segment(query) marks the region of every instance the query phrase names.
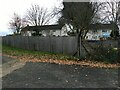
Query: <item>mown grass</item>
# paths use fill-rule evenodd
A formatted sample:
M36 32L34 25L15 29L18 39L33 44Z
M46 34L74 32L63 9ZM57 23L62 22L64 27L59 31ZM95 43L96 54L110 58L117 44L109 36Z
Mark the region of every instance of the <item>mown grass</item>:
M2 53L2 44L0 42L0 53Z
M2 48L2 53L5 54L18 57L22 57L24 56L30 58L28 57L32 58L36 58L40 60L45 60L43 59L47 60L51 60L49 59L54 60L66 60L77 61L81 60L79 58L67 55L54 53L48 52L42 52L38 51L26 50L22 49L9 46L5 45L3 45ZM117 55L118 55L116 51L115 50L111 50L109 53L101 51L101 53L98 49L99 53L97 53L93 54L97 57L93 58L87 58L88 61L98 62L102 62L107 64L112 63L118 63L117 60ZM82 60L80 61L82 61L86 60L84 59Z
M74 65L88 66L92 67L105 68L118 68L118 64L116 63L117 64L105 63L106 62L102 61L103 62L99 61L86 59L82 60L78 60L80 59L72 56L61 54L52 53L48 52L41 52L37 51L27 50L22 49L8 46L7 45L3 45L2 48L2 53L5 55L9 56L13 58L16 58L21 61L28 62L46 62L60 64L67 64L71 65L76 64Z
M62 54L58 54L49 52L42 52L38 51L26 50L22 49L9 46L5 45L4 46L3 44L2 49L3 54L5 54L13 56L19 56L17 57L24 56L32 56L34 58L43 59L47 59L60 60L76 60L74 61L78 60L78 58L71 56Z

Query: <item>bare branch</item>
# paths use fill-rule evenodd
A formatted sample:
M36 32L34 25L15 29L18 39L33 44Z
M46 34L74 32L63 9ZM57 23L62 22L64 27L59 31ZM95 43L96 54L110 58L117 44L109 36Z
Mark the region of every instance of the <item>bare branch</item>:
M12 19L13 20L10 20L9 24L11 29L15 32L13 33L15 33L19 34L22 28L25 27L26 23L26 20L21 18L18 14L14 13Z
M49 12L47 8L40 7L39 5L32 5L30 9L27 10L27 13L26 18L29 23L30 24L35 26L39 26L49 24L50 22L55 16L53 13L54 12Z

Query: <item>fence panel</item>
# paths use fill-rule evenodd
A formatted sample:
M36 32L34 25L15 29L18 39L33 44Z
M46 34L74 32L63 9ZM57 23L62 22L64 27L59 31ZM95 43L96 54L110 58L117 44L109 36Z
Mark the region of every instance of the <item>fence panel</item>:
M41 37L37 36L39 37L31 36L32 37L26 36L4 36L6 37L2 37L3 43L4 44L9 45L11 46L20 48L30 50L35 50L45 52L59 53L68 54L72 55L75 54L75 53L77 49L77 41L76 37ZM106 41L94 41L94 42L92 41L88 42L90 45L94 47L100 45L98 46L103 46L107 47L111 46L116 48L117 46L118 48L118 41L114 40L108 40ZM87 45L87 47L89 50L90 51L91 51L89 45ZM84 49L82 49L82 53L85 53ZM119 41L120 43L120 40Z
M50 38L51 42L51 46L50 44L51 50L51 52L56 53L63 53L63 47L62 38L60 37L50 37L51 39Z

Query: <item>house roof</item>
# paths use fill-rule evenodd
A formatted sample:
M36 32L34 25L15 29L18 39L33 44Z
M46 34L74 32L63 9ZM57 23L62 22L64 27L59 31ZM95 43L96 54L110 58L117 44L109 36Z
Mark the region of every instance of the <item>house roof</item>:
M39 30L37 31L48 30L62 30L60 29L64 26L62 25L56 24L58 25L50 25L38 26L27 26L22 29L22 31L36 31Z
M118 29L117 25L113 26L113 24L101 24L97 23L99 24L92 24L90 25L90 29L92 29L93 31L93 29L97 30L102 29L114 29L112 28L117 29Z
M36 31L39 30L37 31L48 30L61 30L63 26L61 23L61 25L57 24L55 25L51 25L37 26L27 26L22 29L22 31ZM111 29L109 30L113 29L113 28L118 30L118 28L116 24L114 28L113 25L114 24L102 24L96 23L98 24L91 24L89 28L90 30L94 30L107 29Z

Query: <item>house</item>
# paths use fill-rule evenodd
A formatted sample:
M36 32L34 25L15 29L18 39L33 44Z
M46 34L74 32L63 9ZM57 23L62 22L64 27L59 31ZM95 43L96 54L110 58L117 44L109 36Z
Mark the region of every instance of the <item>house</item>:
M37 26L27 26L21 30L21 34L24 36L32 36L35 32L39 32L39 34L41 34L43 36L68 36L67 33L67 31L65 30L67 30L65 26L63 25L55 24L57 25L51 25Z
M88 40L100 40L102 38L107 39L105 38L109 38L111 33L113 29L118 30L120 29L116 26L118 25L114 26L113 27L113 23L109 24L103 24L97 23L95 24L91 24L89 27L89 29L86 35L85 39ZM68 32L69 35L71 36L75 36L76 31L75 30L73 31L69 29ZM72 29L74 28L72 27L71 27ZM70 24L70 26L71 26L71 25ZM69 28L69 27L68 26L68 28Z
M100 40L100 38L109 38L112 31L114 29L118 30L119 28L117 26L113 27L113 24L91 24L90 27L90 29L87 34L85 38L87 40Z
M40 34L42 34L42 36L69 36L68 33L71 29L70 28L69 26L65 24L66 25L61 25L57 24L55 25L51 25L37 26L27 26L21 30L23 31L20 33L24 36L33 36L31 35L37 31L39 31ZM111 32L113 29L114 28L118 30L118 27L117 26L113 27L113 24L102 24L96 23L98 24L92 24L90 25L88 33L86 35L85 39L88 40L100 40L102 38L106 38L110 37Z

